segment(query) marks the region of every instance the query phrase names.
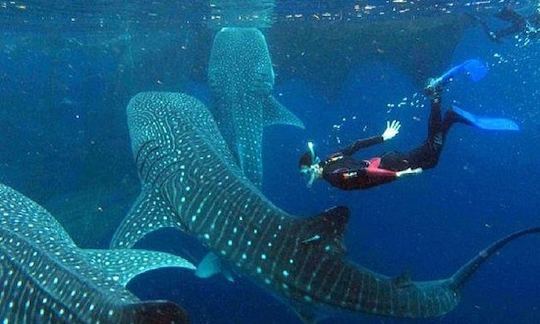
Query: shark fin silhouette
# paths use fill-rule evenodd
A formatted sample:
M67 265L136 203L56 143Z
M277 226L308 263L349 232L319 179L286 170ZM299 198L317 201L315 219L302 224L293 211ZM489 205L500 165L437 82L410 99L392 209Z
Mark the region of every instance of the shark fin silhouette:
M275 99L275 96L269 95L266 101L264 110L263 110L265 126L268 126L280 124L289 125L305 129L304 123L294 114Z

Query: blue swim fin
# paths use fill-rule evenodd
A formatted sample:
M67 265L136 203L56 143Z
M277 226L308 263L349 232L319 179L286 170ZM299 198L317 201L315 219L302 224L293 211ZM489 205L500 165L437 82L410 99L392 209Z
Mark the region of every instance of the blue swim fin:
M477 82L484 78L488 72L488 68L486 64L480 60L474 59L469 59L458 65L453 67L446 72L438 78L431 79L427 87L429 89L433 89L444 84L448 82L453 78L459 75L459 74L463 74L468 77L471 81Z
M501 118L494 118L479 116L477 116L458 107L453 104L452 110L455 114L461 118L467 123L475 127L486 130L516 131L519 131L520 129L517 123L509 119Z

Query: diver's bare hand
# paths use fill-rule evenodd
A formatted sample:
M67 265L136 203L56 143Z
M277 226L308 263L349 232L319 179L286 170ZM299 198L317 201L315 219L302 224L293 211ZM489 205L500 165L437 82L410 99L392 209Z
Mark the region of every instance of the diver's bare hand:
M401 127L400 121L394 120L391 122L387 121L387 127L385 131L383 132L382 137L384 141L386 141L393 138L394 137L399 133L399 130Z

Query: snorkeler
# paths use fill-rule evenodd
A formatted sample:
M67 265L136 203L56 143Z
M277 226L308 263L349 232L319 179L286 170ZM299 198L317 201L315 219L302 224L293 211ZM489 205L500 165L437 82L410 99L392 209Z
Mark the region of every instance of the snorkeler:
M503 38L509 37L520 34L523 34L530 38L540 37L540 7L535 9L534 13L528 16L525 16L517 12L509 6L505 6L502 10L497 13L495 17L510 24L510 26L495 31L490 28L486 22L477 17L474 17L481 25L488 36L491 40L500 43Z
M302 155L299 162L300 172L308 177L308 188L316 180L322 178L335 187L345 190L365 189L393 181L403 176L418 174L425 170L436 166L443 148L446 136L453 124L457 122L483 129L496 130L516 130L520 128L512 121L507 119L478 117L455 106L447 110L443 117L441 111L441 94L443 85L447 83L459 74L464 74L474 81L482 79L488 71L485 64L477 60L469 60L451 69L440 77L435 79L431 79L426 89L426 93L431 99L431 111L428 124L428 137L422 145L408 152L404 153L394 151L366 160L357 160L352 155L359 150L389 140L397 135L401 126L399 121L387 122L387 127L382 135L356 141L352 145L329 156L326 160L322 161L315 155L313 143L308 142L308 152Z

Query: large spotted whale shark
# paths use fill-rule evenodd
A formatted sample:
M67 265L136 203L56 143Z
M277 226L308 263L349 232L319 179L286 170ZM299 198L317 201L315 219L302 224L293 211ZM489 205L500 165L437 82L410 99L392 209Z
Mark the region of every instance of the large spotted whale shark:
M220 30L215 36L210 56L208 71L208 79L213 101L212 110L222 134L239 166L250 180L259 187L262 182L262 144L264 127L275 124L285 124L304 128L303 124L297 117L278 102L272 94L275 76L268 48L264 35L257 28L238 28L228 27Z
M127 111L132 147L142 186L142 193L113 237L112 248L129 248L148 233L163 227L176 227L196 237L222 261L237 272L248 276L261 285L282 296L291 303L305 320L314 319L314 309L324 306L342 310L398 317L435 317L449 312L458 304L462 287L481 264L507 243L526 234L540 232L540 228L534 228L512 234L488 247L448 278L434 281L412 281L406 276L391 278L356 265L345 259L345 249L342 241L349 214L346 207L333 208L309 219L296 218L280 209L267 200L236 165L207 108L197 100L185 94L151 92L138 94L130 101ZM216 264L212 261L201 264Z
M142 302L125 289L125 285L134 277L143 272L163 267L194 268L192 264L181 258L164 253L139 250L118 249L114 250L87 250L78 248L56 220L40 206L16 191L0 183L0 282L3 283L0 290L0 321L6 323L186 323L187 319L185 312L174 303L163 301Z

